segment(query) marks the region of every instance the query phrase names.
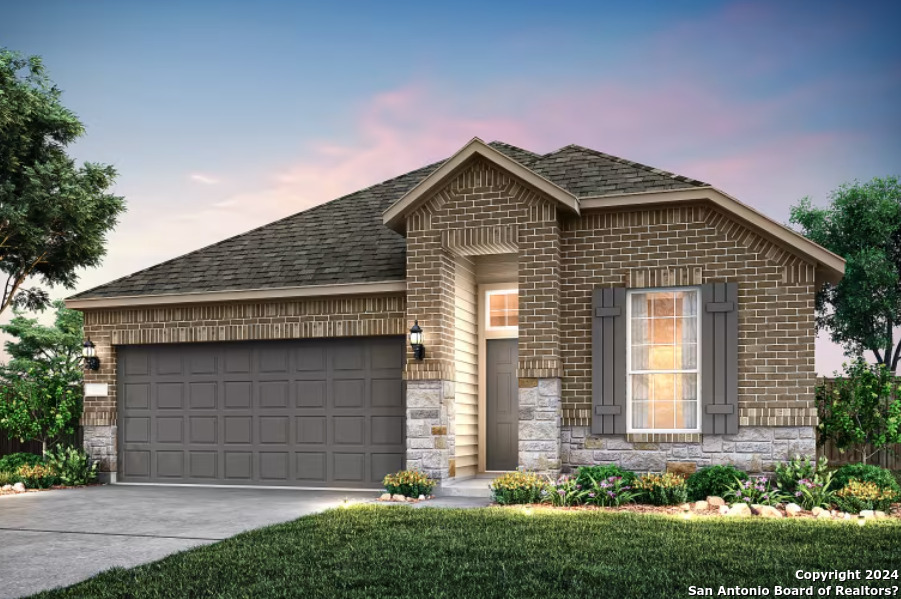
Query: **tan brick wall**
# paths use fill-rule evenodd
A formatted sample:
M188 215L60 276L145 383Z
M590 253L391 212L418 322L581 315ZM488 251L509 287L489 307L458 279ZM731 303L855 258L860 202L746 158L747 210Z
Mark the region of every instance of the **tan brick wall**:
M559 372L559 285L560 251L558 215L554 202L483 160L476 159L407 217L407 237L408 320L419 318L426 332L427 357L424 363L408 362L408 378L442 378L453 372L454 324L453 314L454 256L518 252L519 316L519 351L521 376L557 376Z
M800 426L815 424L814 389L814 266L766 240L713 208L701 205L667 209L653 208L625 211L593 211L565 223L562 230L561 343L564 367L563 386L564 423L584 426L590 422L591 392L591 291L598 287L661 287L725 281L739 282L739 425Z
M116 345L144 344L363 336L406 335L407 329L405 318L405 298L400 294L366 297L310 298L306 299L151 307L128 309L101 309L85 311L85 335L95 343L101 367L97 372L87 371L84 378L86 383L109 383L109 397L86 397L83 424L105 426L115 424L116 392Z

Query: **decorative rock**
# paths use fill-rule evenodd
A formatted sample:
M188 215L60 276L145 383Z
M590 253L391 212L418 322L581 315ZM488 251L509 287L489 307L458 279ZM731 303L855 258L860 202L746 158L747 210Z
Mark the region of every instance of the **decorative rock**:
M859 515L865 519L873 519L875 516L875 512L872 510L862 510Z
M21 482L17 482L12 487L14 491L18 493L22 493L26 491L26 489L25 485Z
M849 520L851 519L851 515L848 513L846 513L840 512L839 515L842 519Z
M727 505L724 499L720 497L716 496L707 496L706 500L710 507L714 507L716 508Z
M755 506L756 515L763 518L782 518L783 516L781 512L776 508L772 506L764 505Z
M729 511L729 507L725 505L721 505L720 507L719 505L718 511L720 515L728 515Z
M818 519L832 519L832 514L827 510L823 510L817 514L816 517Z
M684 511L688 511L691 507L690 503L684 503L679 505L679 509L683 510Z
M877 510L874 512L875 518L880 519L888 518L886 513L882 511Z
M828 514L822 507L816 506L812 508L811 512L814 517L818 517L821 513L825 512Z
M4 491L8 491L12 490L12 485L10 484L6 484L1 487L0 486L0 490Z
M796 517L800 515L803 509L797 504L793 503L790 503L785 506L786 517Z
M747 503L735 503L731 505L728 511L727 516L736 517L743 517L752 515L751 509Z
M391 496L391 500L396 501L404 502L406 499L403 495L399 494L395 494Z
M419 495L418 500L425 500L426 498L423 494Z
M387 501L391 500L391 496L392 497L390 493L383 493L379 498L380 501Z
M698 501L694 504L694 510L697 511L702 511L707 510L709 505L707 501L702 500Z

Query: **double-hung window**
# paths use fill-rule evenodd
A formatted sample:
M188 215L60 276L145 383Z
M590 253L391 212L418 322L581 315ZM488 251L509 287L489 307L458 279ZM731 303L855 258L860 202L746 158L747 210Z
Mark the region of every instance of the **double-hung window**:
M700 347L699 288L677 288L679 289L629 290L627 301L627 420L629 432L677 433L700 432Z

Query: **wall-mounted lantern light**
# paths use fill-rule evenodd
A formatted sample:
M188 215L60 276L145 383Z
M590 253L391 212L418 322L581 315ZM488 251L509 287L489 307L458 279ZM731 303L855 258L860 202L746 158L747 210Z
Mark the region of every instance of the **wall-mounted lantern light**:
M413 326L410 330L410 342L414 358L418 360L423 360L425 356L425 348L423 344L423 335L421 327L418 324L418 320L415 320Z
M87 369L97 371L100 366L100 360L96 355L95 344L88 338L83 345L83 349L84 367Z

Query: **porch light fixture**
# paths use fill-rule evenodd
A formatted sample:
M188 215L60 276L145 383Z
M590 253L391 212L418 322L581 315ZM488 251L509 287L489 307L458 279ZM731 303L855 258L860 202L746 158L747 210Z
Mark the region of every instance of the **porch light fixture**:
M415 320L413 326L410 330L410 343L413 353L414 358L417 360L423 360L425 356L425 348L423 344L423 335L421 327L418 324L418 320Z
M100 366L100 360L96 355L95 344L88 338L83 345L83 349L84 367L89 370L98 370Z

